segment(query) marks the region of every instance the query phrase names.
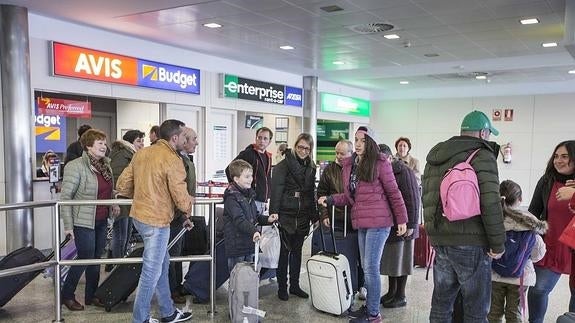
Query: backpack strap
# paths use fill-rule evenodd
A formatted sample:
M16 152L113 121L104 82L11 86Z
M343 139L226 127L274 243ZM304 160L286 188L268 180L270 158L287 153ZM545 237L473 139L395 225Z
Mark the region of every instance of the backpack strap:
M471 161L479 151L481 149L477 149L473 151L466 160L465 162L470 164Z

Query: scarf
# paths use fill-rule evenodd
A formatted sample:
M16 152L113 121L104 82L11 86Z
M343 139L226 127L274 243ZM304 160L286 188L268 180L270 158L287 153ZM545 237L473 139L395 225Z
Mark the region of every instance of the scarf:
M105 162L105 158L98 159L94 158L91 154L87 153L88 157L89 157L90 163L91 168L92 168L101 174L107 182L111 182L112 178L112 175L110 170L106 164Z

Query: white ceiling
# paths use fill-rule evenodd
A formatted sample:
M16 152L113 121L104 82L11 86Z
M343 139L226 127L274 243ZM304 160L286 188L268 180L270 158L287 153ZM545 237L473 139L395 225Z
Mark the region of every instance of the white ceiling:
M481 88L534 83L575 84L575 74L567 74L568 70L575 69L575 62L564 46L565 0L163 0L64 0L50 1L28 0L0 1L27 7L31 13L67 20L209 54L304 75L316 75L325 80L370 90L374 97L408 89L412 93L434 89ZM349 26L368 23L388 23L395 27L387 33L361 34L351 30ZM519 18L537 17L541 23L534 25L520 25ZM319 8L337 4L343 11L328 13ZM202 25L208 22L215 22L224 26L218 29L209 29ZM488 80L475 80L475 72L488 72ZM553 48L542 48L543 42L557 42L560 46ZM389 33L399 34L401 39L389 40L382 36ZM295 46L294 50L286 51L278 48L282 45ZM332 61L344 61L345 65L334 65ZM410 85L399 85L402 80L410 81ZM435 57L426 57L425 54L439 54Z

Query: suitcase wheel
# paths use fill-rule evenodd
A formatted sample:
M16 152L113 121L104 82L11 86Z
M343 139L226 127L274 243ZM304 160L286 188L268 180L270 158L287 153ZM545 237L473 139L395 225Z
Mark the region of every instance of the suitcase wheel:
M111 312L111 307L105 307L105 311L107 312Z

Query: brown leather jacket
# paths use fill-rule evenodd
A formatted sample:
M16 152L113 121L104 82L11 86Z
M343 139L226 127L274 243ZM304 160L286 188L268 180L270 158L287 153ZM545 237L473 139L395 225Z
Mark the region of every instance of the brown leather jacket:
M135 154L131 162L123 171L117 182L118 195L133 198L133 204L130 212L130 216L145 224L157 227L165 227L170 225L176 208L181 210L187 214L191 213L193 198L188 194L186 182L186 172L180 156L165 140L158 140L156 144L142 149Z

